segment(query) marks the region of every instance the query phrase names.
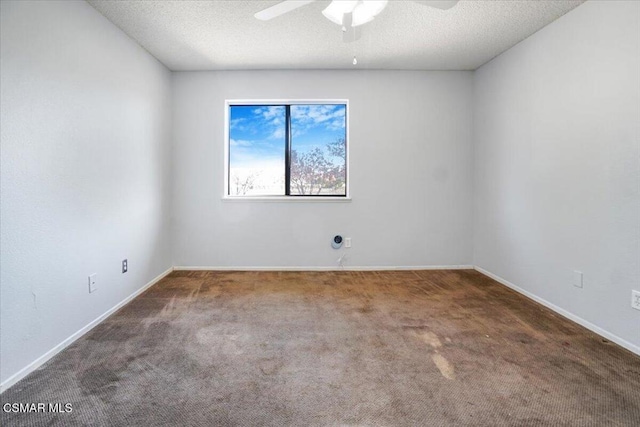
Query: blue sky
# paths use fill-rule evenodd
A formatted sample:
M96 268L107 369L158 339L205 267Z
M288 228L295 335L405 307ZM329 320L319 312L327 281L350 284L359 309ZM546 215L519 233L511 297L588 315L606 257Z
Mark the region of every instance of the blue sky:
M246 106L232 106L230 110L230 167L274 167L278 165L284 166L285 134L285 106L261 106L250 105ZM345 138L345 117L346 109L344 105L324 105L291 105L292 135L292 149L302 153L317 147L323 148L329 143L339 138Z

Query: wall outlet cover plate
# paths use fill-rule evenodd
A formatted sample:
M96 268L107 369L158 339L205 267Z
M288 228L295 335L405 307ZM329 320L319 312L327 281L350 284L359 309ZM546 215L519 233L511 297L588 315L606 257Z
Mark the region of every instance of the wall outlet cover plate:
M573 286L577 287L578 288L583 288L583 273L579 271L574 271L573 274Z
M632 308L639 310L640 310L640 291L632 290L632 302L631 304Z
M90 275L89 274L88 279L89 293L92 293L97 290L97 283L96 285L97 274L95 273Z

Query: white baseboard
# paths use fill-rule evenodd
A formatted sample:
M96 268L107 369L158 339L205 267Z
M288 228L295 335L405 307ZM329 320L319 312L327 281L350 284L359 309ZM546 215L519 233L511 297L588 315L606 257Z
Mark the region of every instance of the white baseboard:
M436 265L432 266L347 266L343 267L325 266L280 266L276 267L268 266L178 266L174 267L174 271L187 271L191 270L196 271L387 271L410 270L449 270L474 269L473 265Z
M552 303L545 300L494 274L476 265L474 269L479 272L510 288L534 301L539 303L568 319L613 342L640 356L640 347L629 342L593 324L570 312L559 307Z
M10 377L0 384L0 394L41 366L100 323L116 311L162 279L173 271L173 266L165 271L107 311L73 334L44 354Z

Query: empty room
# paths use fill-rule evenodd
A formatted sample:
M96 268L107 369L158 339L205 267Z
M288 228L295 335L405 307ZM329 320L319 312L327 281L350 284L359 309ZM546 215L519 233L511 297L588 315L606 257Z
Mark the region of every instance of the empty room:
M640 1L577 1L418 1L331 0L209 1L113 0L0 1L0 247L0 426L640 426Z

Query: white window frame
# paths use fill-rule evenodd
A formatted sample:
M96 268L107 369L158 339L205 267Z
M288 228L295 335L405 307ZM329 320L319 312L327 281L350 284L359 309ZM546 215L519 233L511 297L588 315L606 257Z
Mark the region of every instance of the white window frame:
M350 147L349 124L350 116L348 99L227 99L225 102L224 125L224 158L223 201L230 201L292 202L347 202L351 201L350 185L350 157L349 153ZM230 136L229 121L230 107L241 105L283 105L281 104L297 105L330 104L341 104L345 105L346 111L345 129L346 139L345 161L346 169L346 196L288 196L284 195L270 196L248 196L246 195L236 196L228 194L229 184Z

